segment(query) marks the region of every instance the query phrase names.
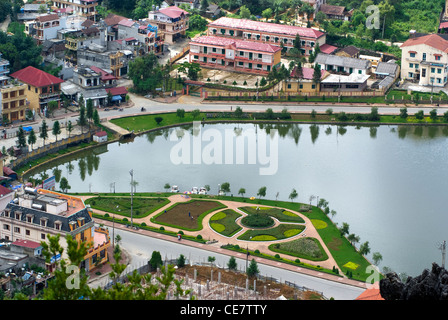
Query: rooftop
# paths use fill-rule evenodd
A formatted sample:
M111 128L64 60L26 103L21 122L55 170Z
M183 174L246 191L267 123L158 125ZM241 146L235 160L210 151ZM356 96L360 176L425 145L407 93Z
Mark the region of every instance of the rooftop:
M409 39L401 45L401 48L418 45L427 45L434 48L446 53L448 53L448 40L445 39L441 36L437 34L431 34L423 36L412 38Z
M176 6L168 6L170 7L162 8L161 8L157 11L151 11L151 13L155 13L159 12L173 19L181 17L182 15L186 15L190 14L186 11Z
M365 70L370 68L371 64L372 63L368 60L354 58L341 56L330 55L323 53L319 53L315 59L315 63L329 65L338 66L342 66L350 68L363 69Z
M41 70L31 66L29 66L16 72L10 75L10 76L19 80L27 84L29 84L35 87L43 87L51 85L59 84L65 81Z
M322 79L321 83L364 83L370 76L371 75L366 75L351 73L353 74L347 75L343 75L331 74L323 80Z
M328 15L338 15L340 16L344 15L345 9L345 7L343 6L339 6L324 4L323 3L320 7L320 11Z
M303 67L302 68L302 72L303 76L302 79L308 80L312 80L313 78L314 70L313 68ZM295 66L291 72L291 77L296 78L298 78L297 71L297 66L296 68ZM326 72L325 70L321 70L321 79L325 76Z
M225 17L221 17L207 26L212 27L225 27L237 29L243 29L255 31L260 32L264 32L280 34L285 35L296 36L298 33L300 37L311 38L317 39L325 35L325 33L311 28L309 28L294 26L278 24L263 22L255 21L247 19L238 19Z
M28 240L17 240L11 244L17 246L29 248L35 249L41 247L41 245L40 243Z
M203 44L221 46L227 47L228 46L235 46L236 49L241 50L249 50L265 52L274 53L282 49L281 48L267 43L262 43L246 40L242 40L229 38L225 38L216 36L202 36L194 39L189 44Z

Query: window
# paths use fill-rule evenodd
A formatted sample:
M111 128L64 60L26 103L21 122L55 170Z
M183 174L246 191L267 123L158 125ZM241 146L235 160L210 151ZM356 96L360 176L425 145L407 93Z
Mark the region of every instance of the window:
M291 84L288 84L287 87L289 89L291 89Z
M410 57L415 58L416 57L416 53L415 52L411 52L413 53L410 53Z
M441 78L437 78L437 83L440 84L442 83L442 79Z
M216 48L212 48L212 52L216 52L217 49Z
M20 228L18 227L14 227L14 232L16 233L20 233Z
M431 68L431 73L435 73L435 68Z
M413 68L414 66L413 62L412 64L411 62L409 65L410 68Z
M419 64L415 64L415 69L419 69Z
M10 226L8 224L4 224L3 227L4 230L10 230Z
M46 237L44 233L41 233L41 239L44 240L45 240Z
M425 61L426 61L426 53L423 53L423 57L422 60Z
M422 74L421 75L422 77L426 77L426 69L422 69Z
M358 70L358 74L362 74L362 70Z
M315 89L316 88L315 84L312 84L312 89Z
M30 236L30 230L26 229L26 233L25 231L26 235L26 236Z
M413 76L414 76L412 72L409 72L409 78L413 78Z
M239 67L240 66L243 66L244 64L244 63L240 61L241 62L238 62Z
M437 71L438 74L441 74L442 73L442 69L438 68Z
M440 61L441 60L441 56L439 55L435 55L435 59L436 61Z
M258 54L258 58L261 59L262 59L262 54Z
M301 89L303 89L303 84L300 84L299 87Z

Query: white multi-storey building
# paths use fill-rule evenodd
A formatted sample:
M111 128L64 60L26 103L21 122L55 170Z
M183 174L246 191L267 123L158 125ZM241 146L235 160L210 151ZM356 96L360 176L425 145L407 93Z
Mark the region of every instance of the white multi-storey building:
M402 51L401 70L401 78L405 80L409 80L424 86L435 86L442 87L447 84L448 76L448 42L443 35L435 34L431 34L418 37L413 37L407 40L401 47Z

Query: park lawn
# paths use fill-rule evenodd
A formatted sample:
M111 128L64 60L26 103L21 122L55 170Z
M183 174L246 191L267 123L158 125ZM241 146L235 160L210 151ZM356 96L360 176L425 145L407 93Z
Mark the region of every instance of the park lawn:
M281 222L287 222L304 223L305 221L300 217L298 215L288 211L284 211L284 210L279 208L259 207L259 212L262 213L266 214L274 218L275 218ZM246 207L240 207L239 209L244 212L248 214L252 214L257 213L257 206L250 206Z
M205 216L210 213L223 208L227 207L218 201L202 200L193 200L195 199L182 203L177 203L153 217L151 219L152 222L159 224L178 228L183 230L192 231L198 231L203 229L202 221Z
M91 198L85 200L85 204L90 205L92 209L94 209L128 217L131 217L131 196L124 197L116 196L99 196ZM133 218L142 218L147 216L162 207L170 203L168 199L159 197L153 198L148 198L135 196L133 197L132 212Z
M238 240L261 241L265 241L280 240L288 238L296 235L303 231L305 227L304 225L285 224L281 224L276 227L265 229L252 229L248 230L241 235L237 238Z
M367 267L371 265L352 245L345 237L341 236L339 229L322 210L314 206L311 206L311 210L307 212L300 212L309 218L320 220L328 225L327 227L322 229L317 229L317 231L329 250L336 262L343 272L352 271L354 279L364 281L372 274L368 272ZM224 196L214 197L216 199L244 202L248 203L249 206L260 205L278 207L288 209L299 213L302 206L307 206L307 204L296 202L279 201L260 199L250 200L249 198ZM357 263L360 266L355 270L347 269L344 265L349 262Z
M210 225L212 229L221 234L227 237L231 237L232 236L242 229L235 221L242 215L231 209L227 209L217 213L211 217L210 221Z
M323 261L328 259L328 256L319 241L315 238L305 237L306 238L301 238L287 242L272 244L269 247L270 250L279 253L290 255L296 257L313 261Z

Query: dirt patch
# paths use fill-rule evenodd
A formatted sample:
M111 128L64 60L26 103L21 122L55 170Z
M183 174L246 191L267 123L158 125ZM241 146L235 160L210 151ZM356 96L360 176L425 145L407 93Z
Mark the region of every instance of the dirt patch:
M176 277L185 278L187 274L190 281L194 279L194 269L197 273L195 281L203 284L207 282L207 280L217 282L219 272L221 275L221 283L245 289L246 287L246 274L213 267L203 266L186 266L176 270ZM274 300L283 295L287 299L310 300L323 300L319 293L312 291L301 291L290 286L272 281L265 281L257 279L256 284L256 290L262 299ZM249 279L249 289L253 291L254 278ZM224 293L222 299L226 299ZM213 279L212 274L211 270L213 270Z
M339 248L342 244L342 240L337 238L333 238L328 244L327 247L330 249L335 250L339 250Z
M204 213L211 212L220 208L224 207L221 203L214 201L208 201L194 200L194 201L183 203L179 203L172 208L166 211L156 218L156 222L176 226L183 229L196 230L200 228L199 219Z

